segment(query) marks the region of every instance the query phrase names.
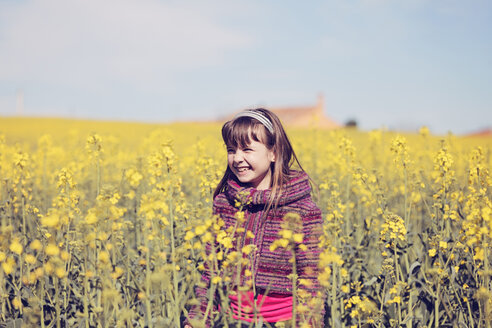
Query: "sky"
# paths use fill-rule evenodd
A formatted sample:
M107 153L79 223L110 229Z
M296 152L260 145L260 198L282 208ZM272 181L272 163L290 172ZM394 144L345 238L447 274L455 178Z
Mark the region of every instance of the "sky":
M426 124L434 134L464 134L492 126L492 0L358 0L297 1L289 0L187 0L0 0L0 116L22 115L151 122L167 122L189 120L213 120L244 108L314 105L321 93L325 100L325 114L341 124L353 118L363 130L380 129L415 130Z

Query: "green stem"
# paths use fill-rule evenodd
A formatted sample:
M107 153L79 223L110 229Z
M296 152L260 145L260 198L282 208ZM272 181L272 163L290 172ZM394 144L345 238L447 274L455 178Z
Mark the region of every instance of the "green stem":
M172 194L169 198L170 225L171 243L171 254L173 265L173 277L174 299L173 305L174 307L174 314L175 326L179 328L181 327L180 322L180 303L181 301L179 297L178 282L178 273L176 267L176 262L177 260L175 247L174 226L174 218L173 209Z
M435 314L435 318L434 323L435 321L435 326L433 327L439 327L439 312L440 294L440 277L437 278L439 279L438 281L436 291L436 297L434 307Z
M292 253L292 257L293 261L292 268L292 328L296 328L297 312L297 271L296 258L295 251L293 248Z
M335 327L335 319L338 318L337 312L336 309L336 294L337 286L336 282L338 267L336 264L333 264L332 280L331 293L331 315L332 327Z
M86 253L85 266L84 287L84 298L83 303L84 309L85 327L88 328L90 327L89 320L89 281L87 276L88 268L87 266L89 262L89 250L87 245L86 247Z
M61 328L61 314L59 298L59 279L55 277L53 278L54 282L54 290L55 288L54 302L56 318L56 326L57 328Z
M45 322L44 313L44 299L45 301L44 294L44 290L45 278L44 276L40 278L40 316L41 328L45 328L45 325L44 320Z
M147 324L149 328L153 328L152 316L152 312L150 298L151 293L150 260L150 248L148 232L147 231L148 228L145 224L144 235L145 233L144 239L145 237L146 251L146 264L145 287L145 302L147 314Z

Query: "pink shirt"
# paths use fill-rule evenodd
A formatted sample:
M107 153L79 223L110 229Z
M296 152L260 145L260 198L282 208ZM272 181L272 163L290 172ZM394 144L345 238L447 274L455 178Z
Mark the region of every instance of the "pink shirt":
M263 321L270 322L276 322L288 320L292 318L292 296L287 296L283 294L269 293L267 296L259 294L256 301L257 314L257 318L263 317ZM232 311L233 309L233 318L242 320L248 322L253 322L255 317L254 314L254 293L249 291L250 292L242 293L241 308L241 316L239 319L239 304L237 295L229 295Z

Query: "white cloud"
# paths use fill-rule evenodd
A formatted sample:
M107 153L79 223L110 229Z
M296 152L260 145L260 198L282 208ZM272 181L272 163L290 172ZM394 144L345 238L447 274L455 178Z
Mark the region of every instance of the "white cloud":
M224 15L224 11L237 9L230 6L213 6L209 7L182 5L178 2L166 2L155 0L108 0L104 1L90 0L33 0L19 4L14 2L0 3L0 63L0 76L8 81L78 84L86 85L111 82L123 83L166 82L176 70L191 70L218 64L227 59L227 51L233 51L251 46L252 38L245 34L227 29L219 23L218 15Z

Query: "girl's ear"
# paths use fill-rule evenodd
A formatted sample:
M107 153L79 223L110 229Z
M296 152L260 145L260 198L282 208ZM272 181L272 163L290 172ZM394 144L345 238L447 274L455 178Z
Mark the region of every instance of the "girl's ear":
M272 162L275 162L275 154L273 150L271 152L270 150L269 158L270 156L269 160Z

